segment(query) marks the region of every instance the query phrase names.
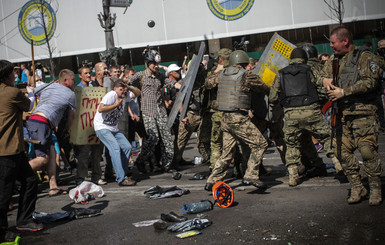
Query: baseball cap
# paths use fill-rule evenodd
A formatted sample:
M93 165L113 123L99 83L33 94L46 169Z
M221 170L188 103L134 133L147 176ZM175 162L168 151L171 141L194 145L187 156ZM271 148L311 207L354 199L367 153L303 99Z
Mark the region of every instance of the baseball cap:
M169 71L167 72L178 71L182 69L182 68L175 64L171 64L172 65L169 65L167 70Z

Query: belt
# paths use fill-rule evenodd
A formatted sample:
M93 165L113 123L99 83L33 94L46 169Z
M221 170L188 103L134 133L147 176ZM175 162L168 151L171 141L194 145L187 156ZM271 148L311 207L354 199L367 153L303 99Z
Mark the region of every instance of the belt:
M30 116L29 119L45 123L46 124L52 129L53 129L53 127L50 121L46 118L38 114L34 114Z

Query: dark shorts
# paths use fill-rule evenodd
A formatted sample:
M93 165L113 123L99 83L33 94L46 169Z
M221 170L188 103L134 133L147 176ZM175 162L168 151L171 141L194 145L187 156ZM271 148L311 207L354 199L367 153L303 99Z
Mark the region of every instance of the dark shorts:
M53 144L52 139L52 132L50 126L46 123L40 121L29 119L26 124L26 125L30 138L34 140L40 141L40 144L36 144L34 145L34 149L36 156L40 156L43 157L50 154L50 146Z

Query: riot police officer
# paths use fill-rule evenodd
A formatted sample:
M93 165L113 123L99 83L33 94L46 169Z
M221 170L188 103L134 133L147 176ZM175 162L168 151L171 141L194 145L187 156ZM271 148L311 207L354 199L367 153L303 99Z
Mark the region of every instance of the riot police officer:
M248 115L248 111L251 105L251 91L260 92L270 89L266 84L262 82L258 76L249 72L245 69L249 62L249 58L245 51L238 50L231 53L229 59L229 66L223 69L217 78L218 80L217 109L223 112L221 123L221 128L223 132L223 147L221 156L216 162L206 184L205 189L211 191L213 185L224 178L227 172L229 166L234 157L234 153L233 149L238 140L249 146L251 151L247 165L247 169L243 178L243 184L255 186L262 189L266 188L265 184L259 180L259 166L263 157L263 153L268 145L266 141L258 129L251 121Z

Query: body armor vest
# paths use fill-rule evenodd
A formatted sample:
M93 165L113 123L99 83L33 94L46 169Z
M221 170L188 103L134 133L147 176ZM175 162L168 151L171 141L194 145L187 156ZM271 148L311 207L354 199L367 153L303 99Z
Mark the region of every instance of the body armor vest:
M360 79L358 69L358 62L361 55L364 51L369 51L369 49L365 47L359 47L353 51L353 53L348 59L344 66L342 68L341 73L338 79L337 86L338 86L344 89L349 86L353 85ZM375 100L376 96L376 91L371 92L360 95L348 96L339 101L344 103L357 102L363 102L363 103Z
M308 65L304 64L293 64L284 68L279 71L281 78L281 85L280 102L283 107L297 107L309 105L314 103L318 101L318 95L316 86L311 81L311 69Z
M236 66L230 66L220 73L219 78L217 100L218 110L223 111L236 111L242 109L246 110L250 109L251 101L251 97L250 92L246 92L242 91L241 86L246 76L246 70L240 67Z

